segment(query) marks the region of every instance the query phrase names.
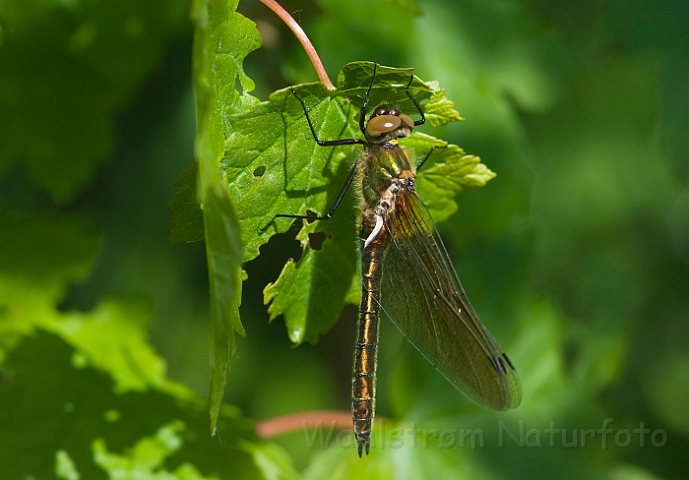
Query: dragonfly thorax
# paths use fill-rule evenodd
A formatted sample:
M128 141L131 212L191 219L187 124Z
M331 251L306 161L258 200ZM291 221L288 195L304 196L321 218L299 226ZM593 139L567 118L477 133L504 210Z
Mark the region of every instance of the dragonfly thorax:
M414 122L408 115L401 113L399 106L387 104L384 104L377 107L372 113L366 125L366 136L368 141L377 144L383 144L397 138L409 136L414 126Z
M363 217L367 219L372 228L371 232L365 240L364 245L364 249L377 239L382 230L385 223L390 216L394 214L395 209L397 202L398 196L414 191L414 176L404 175L392 179L391 183L385 191L381 194L380 198L373 208L367 211L363 212Z
M376 205L373 209L376 215L386 218L393 212L398 196L403 192L408 192L413 190L414 182L414 177L397 177L392 179L390 186L384 191Z

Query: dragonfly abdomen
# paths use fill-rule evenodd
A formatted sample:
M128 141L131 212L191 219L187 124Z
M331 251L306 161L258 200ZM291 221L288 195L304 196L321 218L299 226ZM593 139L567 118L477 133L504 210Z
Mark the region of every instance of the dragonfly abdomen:
M379 329L379 312L380 290L382 269L381 264L386 242L386 233L384 229L376 237L362 252L362 295L358 323L352 380L352 408L354 431L358 446L358 452L361 457L364 447L368 455L370 445L370 438L375 410L375 397L378 335Z

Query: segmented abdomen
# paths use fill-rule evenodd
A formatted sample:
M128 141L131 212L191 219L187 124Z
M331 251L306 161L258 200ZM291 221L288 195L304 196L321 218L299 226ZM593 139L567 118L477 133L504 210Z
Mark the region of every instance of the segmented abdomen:
M352 383L352 408L354 431L357 440L360 456L364 446L368 454L375 407L375 396L377 353L377 347L379 327L379 304L382 267L382 258L385 248L385 241L387 237L387 233L384 228L371 244L362 250L362 292L357 330L357 338L355 350Z

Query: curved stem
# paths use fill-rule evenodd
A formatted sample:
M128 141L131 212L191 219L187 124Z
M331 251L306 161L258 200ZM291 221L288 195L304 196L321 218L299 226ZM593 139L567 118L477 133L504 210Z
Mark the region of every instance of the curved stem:
M312 428L316 427L320 424L326 429L331 428L340 430L352 428L352 419L351 412L339 411L314 411L291 414L277 417L264 420L256 424L256 432L262 438L271 438L278 435L307 428Z
M314 47L303 30L290 14L274 0L259 0L280 17L288 26L293 32L300 42L311 60L318 75L320 80L329 91L334 91L335 88L328 76L322 63Z

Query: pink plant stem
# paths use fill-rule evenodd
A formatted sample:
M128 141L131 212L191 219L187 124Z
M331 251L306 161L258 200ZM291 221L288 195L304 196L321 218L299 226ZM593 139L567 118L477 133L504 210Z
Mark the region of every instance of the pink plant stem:
M256 424L256 431L259 436L263 438L270 438L288 432L317 427L319 423L325 428L333 428L342 430L352 428L352 417L350 412L338 411L314 411L291 414L264 420Z
M299 40L312 62L321 82L330 91L334 91L335 88L328 76L322 63L314 47L303 30L290 14L274 0L259 0L280 17L288 26Z

